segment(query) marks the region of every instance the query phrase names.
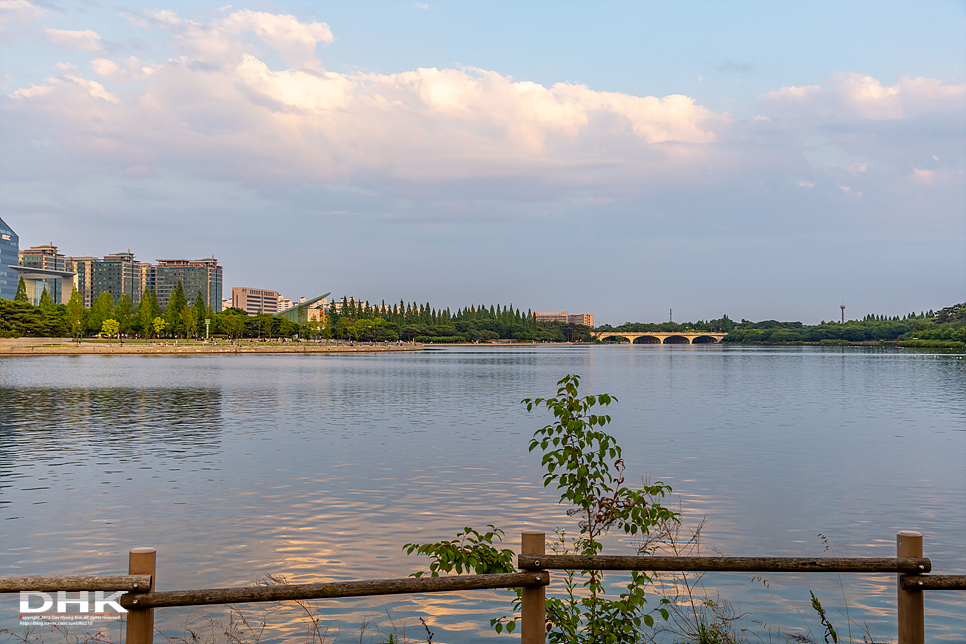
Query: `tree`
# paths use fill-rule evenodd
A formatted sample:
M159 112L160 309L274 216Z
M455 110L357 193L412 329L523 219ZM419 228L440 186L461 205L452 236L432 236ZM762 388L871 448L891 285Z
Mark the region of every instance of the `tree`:
M189 305L185 304L182 309L181 319L185 332L185 338L193 337L197 328L196 318L194 313Z
M179 279L166 308L163 315L169 329L175 335L181 335L184 330L182 320L182 316L183 308L188 304L184 294L181 280Z
M145 339L149 338L152 334L151 322L155 316L151 304L151 295L148 289L145 288L140 299L138 307L135 314L139 321Z
M120 330L120 326L117 320L113 319L107 319L102 322L101 333L109 337L116 335L120 336L119 335Z
M120 325L120 330L126 334L129 330L133 314L133 302L130 297L125 293L120 296L114 309L114 317Z
M39 304L39 307L43 313L48 314L56 311L56 306L50 293L45 285L43 289Z
M26 285L23 276L20 276L16 293L14 301L27 303L28 301L26 290Z
M110 292L104 291L99 294L92 304L87 320L87 329L94 333L100 332L103 321L114 317L114 301Z
M72 293L67 305L67 313L70 332L73 338L78 338L81 331L85 309L83 305L83 299L79 290L74 290Z
M153 319L151 323L154 333L156 337L164 330L168 323L162 318L159 316Z
M192 308L195 319L195 328L199 336L204 326L204 322L208 313L205 300L200 289L198 290L196 298Z

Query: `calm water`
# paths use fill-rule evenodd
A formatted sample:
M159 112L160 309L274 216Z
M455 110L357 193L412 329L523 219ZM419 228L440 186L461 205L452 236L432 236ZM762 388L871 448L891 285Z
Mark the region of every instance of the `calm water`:
M629 474L669 482L690 526L705 516L704 551L736 555L821 556L827 539L837 556L894 556L897 530L920 530L935 573L966 574L966 360L961 356L862 349L626 346L458 349L396 355L0 358L0 575L124 573L129 548L147 544L158 548L159 590L246 585L273 573L298 582L400 577L429 564L401 552L404 543L450 538L464 526L502 525L515 548L522 530L574 526L552 492L542 487L538 455L527 453L528 437L549 418L526 412L519 399L552 393L556 379L579 372L585 393L608 392L619 397L609 429L624 447ZM390 617L417 637L419 615L429 622L438 642L478 642L492 637L487 620L509 610L505 595L495 591L316 602L341 641L351 641L364 617L387 630ZM784 633L801 630L810 588L823 600L834 622L844 631L842 591L837 575L767 576L768 588L747 574L705 576L705 588ZM851 616L883 638L895 637L894 575L842 575ZM966 641L962 592L927 593L927 641ZM174 631L187 620L196 628L205 622L207 610L161 609L157 624ZM276 642L301 632L295 613L287 609L267 616ZM0 627L15 627L19 619L15 594L0 597ZM613 539L608 552L631 554L632 544Z

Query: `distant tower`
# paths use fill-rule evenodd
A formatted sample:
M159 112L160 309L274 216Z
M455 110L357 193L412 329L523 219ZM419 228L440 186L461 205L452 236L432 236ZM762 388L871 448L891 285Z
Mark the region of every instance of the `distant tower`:
M843 303L841 306L840 304L841 314L841 320L844 325L845 319L845 309L846 307Z

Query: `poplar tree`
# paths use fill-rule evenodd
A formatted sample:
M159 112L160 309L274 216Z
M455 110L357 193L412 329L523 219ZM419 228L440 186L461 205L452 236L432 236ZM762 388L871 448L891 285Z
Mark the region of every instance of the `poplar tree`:
M82 297L79 290L74 290L72 293L67 305L67 309L68 319L71 336L75 339L79 337L85 309L84 309Z
M198 289L195 301L192 307L192 311L195 317L195 328L197 329L199 336L204 326L204 320L206 319L207 309L205 301L201 290Z

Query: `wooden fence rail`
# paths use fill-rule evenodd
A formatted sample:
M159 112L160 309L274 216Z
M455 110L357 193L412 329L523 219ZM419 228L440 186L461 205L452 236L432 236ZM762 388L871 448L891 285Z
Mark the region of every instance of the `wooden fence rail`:
M924 644L923 590L966 590L966 575L930 575L931 561L923 557L921 533L903 531L897 534L897 558L699 557L545 555L546 534L540 531L525 531L522 536L518 567L525 571L516 573L412 578L193 590L156 591L156 551L152 548L131 549L128 575L21 577L0 577L0 592L39 591L126 590L119 603L128 610L126 644L152 644L154 632L154 609L164 607L367 596L506 588L523 588L521 607L521 644L544 644L546 637L545 590L550 581L549 570L637 570L683 572L897 573L897 598L898 644Z
M419 593L450 592L468 590L544 586L549 585L550 575L545 571L497 574L429 577L354 581L289 585L270 585L239 588L228 588L170 591L161 591L122 597L120 603L125 609L136 609L275 601L283 601Z
M93 576L42 576L20 577L0 577L0 592L5 593L23 591L66 591L70 592L79 591L125 591L130 593L147 592L151 585L151 575L95 575Z
M538 556L521 554L518 558L518 567L527 570L630 570L692 572L777 572L794 573L817 572L842 573L905 573L916 574L931 572L931 561L925 558L813 558L769 557L681 557L659 556L604 556L552 555Z

